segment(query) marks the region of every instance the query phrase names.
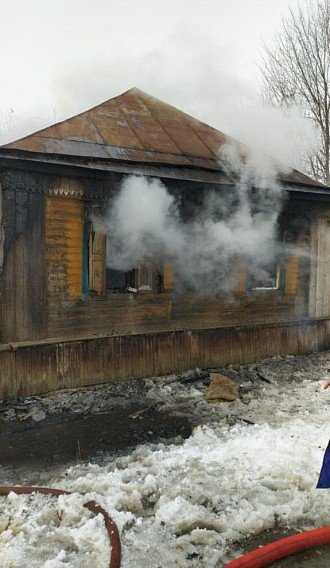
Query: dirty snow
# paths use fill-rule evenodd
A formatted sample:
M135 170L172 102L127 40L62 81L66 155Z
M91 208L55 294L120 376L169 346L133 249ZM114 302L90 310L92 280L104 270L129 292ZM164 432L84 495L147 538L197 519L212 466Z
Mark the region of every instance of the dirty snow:
M200 412L201 425L196 427L189 439L169 444L143 444L125 456L106 456L98 463L76 465L62 471L34 473L33 483L66 489L77 493L56 499L48 496L10 496L0 500L0 564L2 568L31 566L49 568L97 566L107 567L109 547L102 517L95 517L82 506L86 500L95 499L114 517L120 529L123 548L123 568L180 568L197 566L203 568L219 567L240 553L240 544L249 536L275 526L291 527L298 530L330 523L330 491L315 489L324 450L330 436L329 417L330 392L322 390L323 379L329 372L329 353L309 358L287 357L268 360L256 367L247 366L245 376L240 370L241 398L233 403L222 403L212 406L205 403L202 386L195 382L185 384L170 377L158 381L154 379L149 381L148 399L170 405L176 400L181 413L194 406L196 418ZM9 472L0 469L1 482L10 484ZM259 376L258 390L253 390L255 371ZM25 472L22 477L27 484L30 476ZM205 418L206 407L209 412L210 421Z

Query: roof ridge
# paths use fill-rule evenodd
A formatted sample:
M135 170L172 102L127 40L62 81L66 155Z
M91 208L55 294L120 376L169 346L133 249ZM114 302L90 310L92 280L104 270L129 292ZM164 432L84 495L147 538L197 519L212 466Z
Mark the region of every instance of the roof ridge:
M137 87L132 87L124 92L79 113L1 146L0 149L32 152L45 155L50 154L82 157L86 160L111 157L120 161L140 163L144 160L142 153L148 152L148 164L159 163L159 156L162 155L162 163L168 166L178 165L193 168L203 160L205 168L208 160L219 164L219 149L226 143L231 141L241 148L249 148L246 144L240 142L178 108L147 93ZM290 182L294 181L310 185L323 185L290 167L290 174L283 173L281 178Z
M40 133L69 121L72 119L77 118L85 114L87 114L99 107L104 105L110 101L115 100L123 96L136 89L138 91L140 90L134 87L133 87L128 90L122 93L95 105L94 106L74 115L68 117L60 121L51 124L39 130L33 132L6 144L0 146L0 148L3 148L10 144L11 144L25 140L30 137L40 135Z
M22 137L0 146L1 149L17 142L21 142L33 136L37 136L41 133L47 130L58 126L89 113L111 101L115 101L130 93L134 93L144 101L144 97L153 99L164 105L169 107L180 113L183 117L203 124L217 133L220 133L226 137L231 138L230 136L221 132L214 127L196 118L171 104L156 97L136 87L131 87L131 88L94 106L74 115L68 117L58 122L53 123L39 130L33 132ZM196 130L188 123L195 133L197 136ZM203 140L201 141L212 151ZM168 133L167 133L170 138L172 139Z

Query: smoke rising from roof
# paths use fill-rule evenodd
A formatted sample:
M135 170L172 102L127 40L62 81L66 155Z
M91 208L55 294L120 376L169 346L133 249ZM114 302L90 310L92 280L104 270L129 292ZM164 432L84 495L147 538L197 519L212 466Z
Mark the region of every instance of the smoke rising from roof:
M310 124L296 108L286 112L263 105L251 84L243 80L235 68L238 58L233 44L214 45L208 38L198 33L199 24L188 29L182 21L178 32L166 36L152 46L143 46L143 42L135 42L135 51L127 49L122 39L116 48L96 58L93 51L89 59L78 55L81 62L75 61L74 68L64 69L53 82L51 91L56 100L57 120L62 120L135 85L249 145L248 151L234 144L222 149L220 161L237 176L237 187L232 196L230 188L215 192L206 199L197 216L186 219L182 218L179 197L168 191L160 181L134 177L125 179L119 194L110 205L108 217L104 220L112 248L109 262L113 268L127 270L146 257L161 261L163 255L167 256L175 268L177 281L198 293L203 289L215 293L234 290L236 279L235 270L239 264L248 264L251 271L258 272L265 261L275 259L278 249L276 242L277 219L281 208L281 193L276 182L277 173L294 167L301 168L303 155L311 153L315 135ZM10 132L3 132L2 143L28 132L26 125L15 124L15 114L11 119ZM56 120L46 121L30 129L38 129ZM254 186L261 189L257 192L253 191Z
M130 176L125 179L118 194L109 205L108 215L102 222L108 237L108 263L110 268L126 271L133 269L143 260L152 260L161 266L165 258L173 266L176 289L190 289L195 295L210 296L233 293L243 269L247 267L250 275L258 279L273 269L280 252L284 253L284 245L279 243L277 222L283 203L283 192L277 180L278 173L290 173L289 161L296 160L302 149L310 148L313 142L313 134L295 112L286 118L284 130L279 123L279 111L269 111L258 102L258 111L265 121L260 124L256 120L256 114L245 109L233 114L239 127L250 142L249 147L233 140L219 149L219 163L224 170L236 179L236 186L220 187L216 190L206 192L203 201L193 215L183 216L180 191L169 191L160 180L134 176ZM272 158L265 155L268 149ZM271 142L265 143L267 135Z
M124 43L114 50L110 50L101 57L81 60L68 70L64 67L51 84L52 105L39 102L23 115L17 113L16 109L7 112L3 106L0 110L0 145L74 115L135 86L173 105L241 141L273 158L298 169L303 168L301 157L311 152L315 137L312 126L299 109L290 109L285 114L282 110L263 105L255 88L256 80L252 71L252 62L244 59L246 67L251 66L250 82L240 68L243 54L239 54L233 45L225 42L219 44L217 39L206 36L198 25L188 29L186 23L162 36L152 45L139 43L133 51Z

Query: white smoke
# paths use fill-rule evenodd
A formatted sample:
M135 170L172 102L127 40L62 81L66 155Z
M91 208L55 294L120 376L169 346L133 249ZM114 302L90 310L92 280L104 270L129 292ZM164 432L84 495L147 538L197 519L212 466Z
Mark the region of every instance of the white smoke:
M309 151L308 144L313 135L311 126L299 109L290 109L285 113L280 109L261 104L258 92L258 71L254 62L261 38L246 25L243 5L233 14L232 2L204 1L196 19L196 7L190 11L183 9L184 19L178 23L173 11L168 12L168 17L159 22L160 28L156 31L152 21L153 39L145 36L141 42L140 27L133 24L134 32L124 36L118 31L109 38L107 34L102 51L95 56L94 48L76 59L68 58L65 50L63 65L59 66L60 74L53 75L51 85L37 85L35 103L27 108L28 97L24 96L23 106L18 106L18 100L9 100L0 104L0 145L88 109L135 86L234 137L291 166L301 168L300 157ZM234 16L236 26L240 18L243 33L242 38L236 35L234 41L230 23ZM208 15L207 33L200 25L200 18ZM142 19L146 25L150 13L149 9ZM260 9L254 17L255 22L260 15ZM115 10L109 17L119 16ZM243 39L245 33L249 34L248 41ZM31 68L28 73L31 84ZM216 11L219 18L213 18ZM263 24L269 24L267 17ZM210 24L214 30L210 34ZM15 95L21 91L17 87ZM265 36L269 41L269 32ZM139 35L138 41L134 33Z
M249 265L249 269L254 275L263 270L264 264L272 261L278 251L276 243L276 223L281 204L281 192L275 181L252 192L251 173L249 171L249 184L242 176L235 187L227 186L208 193L197 215L189 218L182 218L179 194L170 193L160 180L136 176L130 176L124 179L118 194L111 203L106 218L102 220L102 227L108 236L107 262L110 267L117 270L128 271L134 268L143 260L151 260L161 267L165 258L173 268L176 289L188 289L198 296L209 296L232 292L236 285L240 268ZM234 153L231 151L229 164L229 148L226 149L227 165L233 167Z
M301 156L312 152L315 134L310 124L296 108L286 112L263 104L257 94L250 86L234 77L220 59L206 56L211 50L207 41L189 44L178 36L159 50L154 50L143 63L135 65L138 80L133 83L187 112L244 142L247 146L231 141L219 151L219 162L237 181L236 188L221 187L207 196L195 217L183 218L179 190L169 192L160 180L137 177L126 177L119 193L113 200L104 223L109 240L108 263L111 268L125 271L134 268L143 259L151 259L162 265L164 258L169 260L174 268L176 287L189 288L197 294L215 294L233 291L239 274L239 266L248 266L251 273L257 276L263 273L265 263L273 264L281 248L277 238L277 221L283 202L283 193L277 181L279 172L289 173L293 167L301 167ZM101 73L102 80L107 74Z

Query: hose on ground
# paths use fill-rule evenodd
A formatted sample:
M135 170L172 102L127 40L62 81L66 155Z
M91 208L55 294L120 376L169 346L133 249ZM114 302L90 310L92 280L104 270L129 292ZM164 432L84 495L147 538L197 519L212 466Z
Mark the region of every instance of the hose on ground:
M262 568L271 564L276 561L296 553L319 546L325 545L330 543L330 526L323 527L300 533L278 540L250 552L223 566L223 568Z
M276 561L296 553L319 546L325 545L330 543L330 526L323 527L300 533L278 540L262 547L252 551L241 557L223 566L223 568L263 568L271 564ZM98 504L94 500L84 503L84 507L88 509L96 515L101 514L103 515L111 546L111 554L109 562L109 568L120 568L121 558L121 545L119 532L117 526L111 516ZM6 496L11 492L18 494L29 494L38 493L57 496L70 494L72 493L64 490L41 487L4 486L6 487L0 487L0 495Z
M111 554L109 562L109 568L120 568L121 558L121 545L119 532L116 524L110 515L98 504L94 501L89 501L84 504L84 507L88 509L96 515L101 514L103 515L106 529L108 534L111 546ZM0 489L0 495L6 496L11 492L18 494L26 494L41 493L41 494L57 496L70 494L72 493L64 490L43 487L3 486Z

